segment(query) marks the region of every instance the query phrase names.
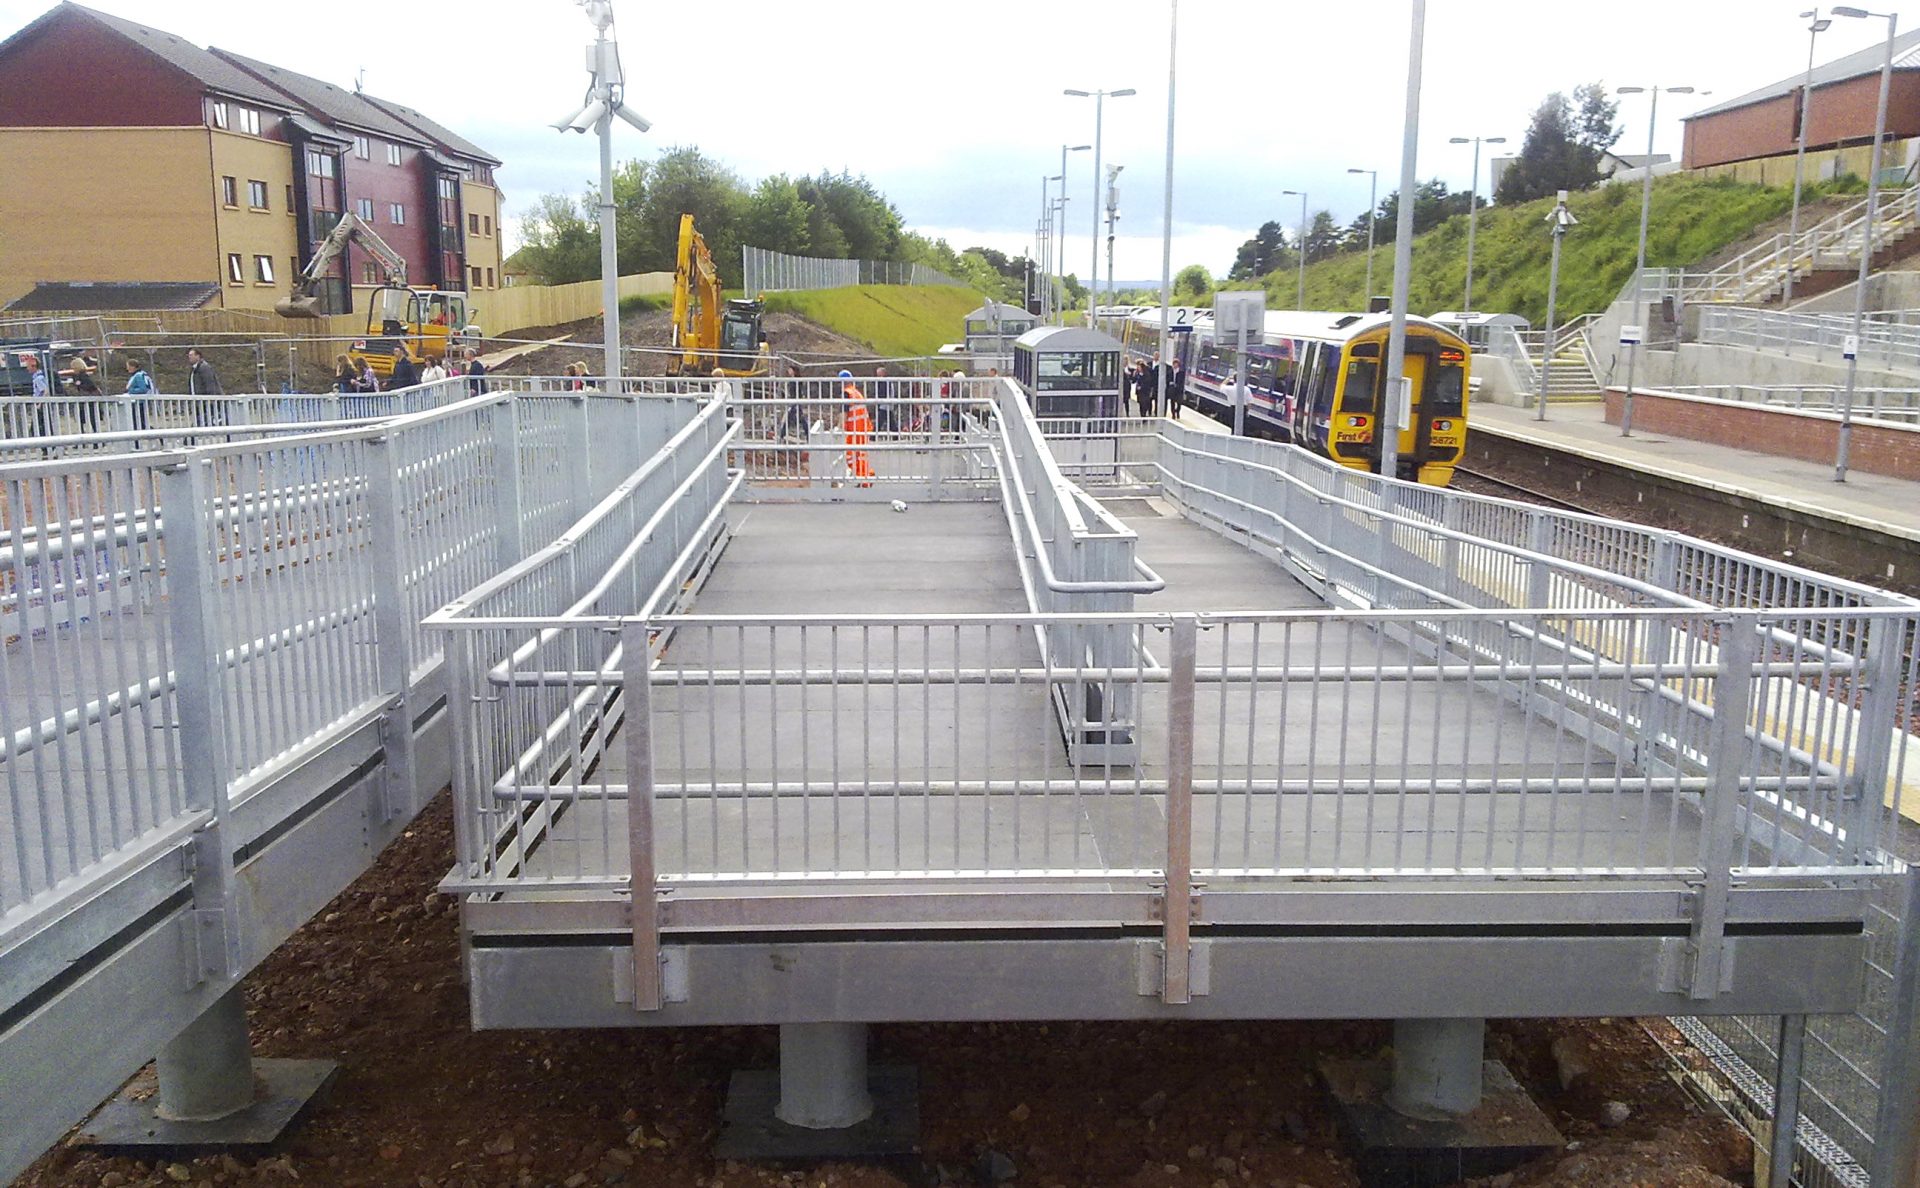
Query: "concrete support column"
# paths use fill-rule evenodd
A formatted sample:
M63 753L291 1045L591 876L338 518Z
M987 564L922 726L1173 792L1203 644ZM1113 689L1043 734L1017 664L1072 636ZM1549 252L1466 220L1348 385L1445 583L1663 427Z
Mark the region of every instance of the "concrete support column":
M811 1024L783 1024L780 1028L780 1097L775 1113L780 1122L812 1130L840 1130L867 1120L875 1111L868 1087L867 1030L864 1024L815 1023Z
M1463 1115L1479 1105L1483 1092L1485 1019L1425 1019L1395 1020L1392 1083L1387 1102L1397 1112L1414 1118L1435 1119Z
M157 1113L160 1118L175 1121L206 1121L226 1117L251 1105L256 1091L244 999L238 985L228 990L161 1050L156 1062L158 1081Z

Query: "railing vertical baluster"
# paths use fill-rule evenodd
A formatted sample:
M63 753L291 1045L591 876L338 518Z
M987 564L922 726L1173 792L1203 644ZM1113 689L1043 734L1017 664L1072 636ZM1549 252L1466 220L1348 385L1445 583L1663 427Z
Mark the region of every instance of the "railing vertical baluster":
M191 844L196 970L201 980L237 978L244 969L241 913L234 901L234 840L230 835L229 769L225 716L219 703L223 677L209 529L207 462L190 456L158 473L165 533L170 644L175 676L174 701L184 795L187 808L210 813L207 823L194 834Z
M1693 1000L1710 1000L1720 993L1726 920L1733 864L1737 850L1749 750L1747 728L1759 642L1758 615L1740 611L1714 623L1719 627L1718 650L1719 675L1712 681L1712 719L1707 742L1707 782L1702 809L1702 830L1699 842L1699 864L1704 878L1696 896L1691 934L1692 972L1688 993Z
M647 621L633 618L621 623L623 659L622 677L623 725L626 746L627 834L630 875L629 884L634 983L633 1004L636 1011L658 1010L663 1002L660 963L660 911L654 849L654 779L651 707L651 654Z
M369 536L374 597L376 660L380 691L386 699L382 743L386 753L384 821L391 821L398 815L410 820L420 806L414 753L411 637L414 629L407 591L408 564L404 553L413 538L402 501L399 448L393 435L382 435L369 441L367 500L372 529Z
M1185 614L1175 616L1171 622L1169 706L1168 781L1165 809L1167 825L1165 866L1166 882L1163 906L1163 967L1162 1000L1170 1005L1190 1002L1190 936L1193 911L1192 875L1193 779L1197 651L1197 616Z
M495 570L504 570L522 559L524 553L521 496L519 403L512 395L503 395L493 407L493 438L492 445L493 503L496 537Z

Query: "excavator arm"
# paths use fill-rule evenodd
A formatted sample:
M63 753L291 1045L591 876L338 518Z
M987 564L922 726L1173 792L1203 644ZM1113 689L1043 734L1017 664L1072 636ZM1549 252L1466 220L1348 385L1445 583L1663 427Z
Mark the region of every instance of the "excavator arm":
M406 288L407 266L403 257L381 239L371 227L352 212L343 212L342 216L296 281L289 297L275 306L276 313L289 318L316 318L320 316L316 290L319 283L350 243L357 244L380 263L387 273L387 284Z
M696 231L692 214L682 214L677 248L673 314L673 345L680 353L676 363L678 372L685 374L703 374L713 366L712 359L719 344L721 317L723 306L721 281L704 238Z

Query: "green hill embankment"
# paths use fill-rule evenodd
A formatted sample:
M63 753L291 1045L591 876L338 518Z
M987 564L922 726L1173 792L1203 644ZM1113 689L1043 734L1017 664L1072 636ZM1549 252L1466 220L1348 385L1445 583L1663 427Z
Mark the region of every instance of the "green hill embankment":
M1790 212L1792 190L1677 173L1654 180L1646 257L1650 267L1692 265L1753 234L1757 228ZM1641 193L1639 184L1623 183L1571 194L1568 205L1580 223L1568 232L1563 247L1557 313L1559 321L1605 309L1631 277L1635 261ZM1474 300L1475 309L1518 313L1537 324L1545 320L1551 245L1546 219L1554 200L1544 199L1522 204L1482 208L1476 230ZM1461 214L1421 235L1414 241L1409 308L1423 313L1460 308L1465 271L1468 219ZM1306 270L1307 309L1362 309L1365 304L1365 251L1360 249L1311 263ZM1297 274L1289 269L1263 278L1270 308L1292 308L1296 305ZM1382 242L1375 249L1375 291L1386 295L1392 283L1393 246ZM1809 198L1863 188L1852 178L1807 189Z
M973 290L951 286L904 286L866 285L845 288L771 293L766 296L768 310L800 316L865 345L885 357L934 355L941 345L961 340L965 315L983 304L983 296Z

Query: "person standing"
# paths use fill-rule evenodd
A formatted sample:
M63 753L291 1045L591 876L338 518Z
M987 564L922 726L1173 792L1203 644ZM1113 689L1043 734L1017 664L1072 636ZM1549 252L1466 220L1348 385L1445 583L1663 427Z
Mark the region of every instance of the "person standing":
M198 348L189 348L186 358L189 365L188 382L188 395L196 397L218 397L224 395L224 390L215 371ZM195 425L199 427L225 423L224 411L215 401L196 402L194 413Z
M1169 384L1169 401L1173 419L1178 422L1187 399L1186 384L1186 371L1183 358L1176 357L1171 369Z
M336 367L334 375L334 392L345 395L354 391L357 375L349 355L339 353L336 357Z
M395 358L388 387L392 391L398 391L417 386L420 382L419 370L407 346L401 345Z
M714 381L712 392L713 398L724 405L731 402L733 394L732 386L727 377L724 369L717 367L710 373Z
M65 376L74 396L78 423L83 432L93 432L99 429L99 400L105 395L94 378L95 364L82 353L77 353L69 361Z
M440 356L433 356L428 358L426 365L421 371L420 380L421 384L439 384L447 378L447 372L442 363Z
M895 384L888 378L884 364L875 367L874 379L871 386L874 403L875 428L880 432L895 433L899 432L899 418L894 404Z
M843 382L842 394L847 402L842 425L847 450L845 458L848 473L857 480L857 485L863 488L872 488L874 473L869 452L866 448L869 444L873 428L863 395L855 383L850 371L843 370L838 374Z
M157 393L149 372L134 358L130 356L124 360L127 376L125 392L131 412L131 426L138 431L148 429L148 404Z
M486 378L489 369L481 360L477 348L470 347L465 350L466 365L465 373L468 378L469 396L483 395L489 390Z
M30 395L35 405L30 418L22 417L10 428L16 436L26 436L30 433L41 436L50 436L51 425L49 404L51 400L51 386L40 354L22 354L21 360L29 375ZM35 427L31 431L27 427L29 422Z
M1158 378L1160 370L1160 357L1156 354L1151 357L1151 362L1142 367L1137 380L1142 417L1155 417L1158 413Z

